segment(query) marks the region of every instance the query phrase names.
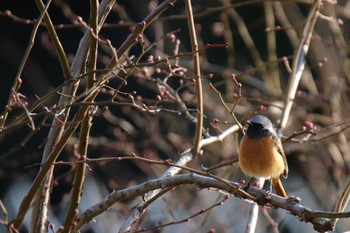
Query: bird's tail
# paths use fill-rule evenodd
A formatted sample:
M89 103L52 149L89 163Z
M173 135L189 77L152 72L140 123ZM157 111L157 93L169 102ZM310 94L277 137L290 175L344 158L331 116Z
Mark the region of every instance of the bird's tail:
M272 183L275 189L277 195L281 196L285 198L287 198L287 195L280 179L281 178L272 178Z

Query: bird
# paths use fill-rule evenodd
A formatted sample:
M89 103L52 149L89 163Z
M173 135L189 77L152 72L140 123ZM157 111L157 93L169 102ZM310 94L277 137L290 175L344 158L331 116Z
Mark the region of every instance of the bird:
M246 132L241 141L239 148L239 164L242 171L248 176L253 178L262 177L270 180L275 189L277 195L287 198L287 195L280 179L281 174L286 179L288 175L288 165L281 141L277 135L270 120L266 116L260 115L256 115L246 122L247 126L248 126ZM249 186L252 178L247 185Z

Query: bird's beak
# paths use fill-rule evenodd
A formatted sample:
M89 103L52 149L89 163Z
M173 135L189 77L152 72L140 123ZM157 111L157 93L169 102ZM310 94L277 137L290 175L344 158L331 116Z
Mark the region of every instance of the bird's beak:
M247 120L245 124L249 125L253 125L252 124L248 119L248 122Z

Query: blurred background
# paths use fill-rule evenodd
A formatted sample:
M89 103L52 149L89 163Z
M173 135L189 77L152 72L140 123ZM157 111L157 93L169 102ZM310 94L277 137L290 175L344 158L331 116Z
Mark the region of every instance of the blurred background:
M269 116L275 124L281 115L294 54L300 40L307 16L313 0L265 1L193 0L193 8L200 47L210 44L219 44L211 48L203 49L200 55L204 89L204 127L210 135L217 135L235 122L223 103L232 108L238 99L239 90L232 76L242 84L242 96L234 112L239 121L243 122L258 113ZM304 206L322 211L332 211L349 180L350 147L348 142L350 121L349 88L350 81L349 38L350 1L340 0L336 2L324 1L320 16L317 21L305 67L287 127L283 131L284 138L302 129L306 121L312 122L317 134L304 141L304 134L284 144L290 171L288 179L283 181L288 194L300 197ZM94 120L89 140L88 158L95 158L137 155L151 159L177 159L179 154L192 146L196 125L185 117L176 101L156 79L162 80L167 76L165 64L161 63L153 66L139 67L133 71L122 91L133 95L136 100L151 106L156 104L164 109L157 114L142 112L129 106L98 107ZM5 131L0 134L0 197L8 212L10 221L15 217L20 203L38 172L41 159L52 116L41 125L34 134L27 125L10 128L24 109L18 106L10 111ZM40 15L34 2L28 1L0 1L0 113L5 110L14 80L30 38L35 19ZM95 204L114 190L126 188L160 176L166 170L165 166L130 160L115 162L108 161L89 165L84 188L80 212ZM21 78L23 82L19 91L27 105L31 106L38 98L42 98L64 82L62 71L55 50L45 27L41 25ZM185 3L179 0L145 31L143 38L146 47L156 43L146 54L140 57L140 62L173 55L176 48L181 53L191 52L191 44L189 39ZM151 205L140 226L147 228L183 219L222 200L222 194L216 191L200 190L194 186L182 186L168 193ZM244 232L250 205L242 200L232 197L223 204L184 223L171 225L151 232ZM73 60L85 29L75 21L79 15L87 23L89 19L89 1L73 1L53 0L49 12L69 61ZM100 38L109 39L116 49L120 46L139 22L143 20L161 1L151 1L130 0L116 2L100 33ZM50 222L54 224L56 230L63 223L69 201L74 169L71 165L57 165L54 172L55 181L51 196ZM257 232L314 232L312 224L301 222L285 210L261 209ZM241 133L226 138L222 143L216 143L205 148L202 155L187 165L194 168L210 167L235 158ZM179 56L179 63L182 74L170 76L168 83L172 90L177 90L181 100L194 116L196 107L195 87L188 77L192 77L192 56ZM84 228L82 232L116 232L140 199L119 203ZM216 169L214 173L222 178L239 182L246 178L236 164ZM73 161L78 137L78 132L70 139L57 160ZM97 68L102 69L109 63L112 53L100 47ZM98 96L96 101L108 101L113 93L106 87ZM340 220L335 232L344 232L350 228L350 220ZM143 49L139 43L129 51L129 58L139 57ZM57 103L59 96L58 92L44 104L50 107ZM27 232L30 218L29 214L20 232ZM107 84L115 88L120 81L116 77ZM79 87L80 93L85 89L85 81ZM223 99L210 87L209 82L213 85ZM4 232L6 228L0 225L0 231ZM273 222L280 224L277 230ZM76 112L73 107L71 117Z

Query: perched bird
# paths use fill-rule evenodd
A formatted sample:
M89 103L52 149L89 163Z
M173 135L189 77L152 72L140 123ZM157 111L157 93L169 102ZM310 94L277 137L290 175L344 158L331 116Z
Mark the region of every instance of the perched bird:
M241 141L239 151L239 164L242 170L247 176L254 177L262 177L271 180L277 194L286 198L287 196L280 179L280 174L286 179L288 175L288 166L284 151L280 140L275 131L271 122L267 117L258 114L246 122L248 126L247 130Z

